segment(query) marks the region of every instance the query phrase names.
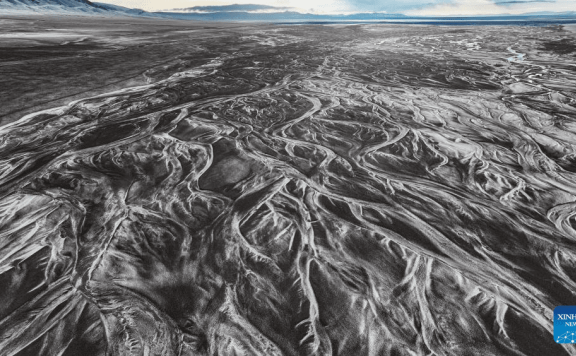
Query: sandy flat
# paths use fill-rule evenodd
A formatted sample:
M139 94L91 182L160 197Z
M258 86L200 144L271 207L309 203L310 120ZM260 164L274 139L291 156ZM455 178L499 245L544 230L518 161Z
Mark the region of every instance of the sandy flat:
M564 29L569 31L572 32L576 33L576 24L565 24L567 25L563 25L563 27Z

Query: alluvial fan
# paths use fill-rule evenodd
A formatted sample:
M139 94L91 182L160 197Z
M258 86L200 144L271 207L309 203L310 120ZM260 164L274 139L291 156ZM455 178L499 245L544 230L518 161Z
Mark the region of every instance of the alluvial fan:
M235 38L234 52L148 85L77 101L68 106L30 115L0 129L0 354L11 355L576 355L574 346L555 344L552 335L552 308L576 303L576 76L573 53L555 52L553 42L572 38L555 28L406 28L366 25L343 27L278 27Z

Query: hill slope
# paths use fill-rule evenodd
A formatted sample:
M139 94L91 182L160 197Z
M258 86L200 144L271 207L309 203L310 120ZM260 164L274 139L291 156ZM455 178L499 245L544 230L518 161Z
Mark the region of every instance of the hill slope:
M5 14L76 14L99 15L111 16L120 15L138 16L147 14L145 11L137 9L130 9L115 5L99 3L94 3L87 0L0 0L0 13Z

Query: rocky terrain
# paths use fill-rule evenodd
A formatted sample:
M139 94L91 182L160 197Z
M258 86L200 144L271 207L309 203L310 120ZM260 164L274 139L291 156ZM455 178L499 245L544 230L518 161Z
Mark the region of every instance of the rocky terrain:
M163 33L175 48L187 48L174 61L155 67L134 55L144 81L135 86L75 100L70 104L30 114L0 128L0 350L8 355L576 355L575 346L556 344L552 336L552 310L557 305L576 305L576 75L574 34L557 27L348 25L326 26L246 26L200 29L174 25ZM116 72L123 66L120 55L107 69ZM27 75L42 68L29 61ZM140 46L142 59L151 46Z

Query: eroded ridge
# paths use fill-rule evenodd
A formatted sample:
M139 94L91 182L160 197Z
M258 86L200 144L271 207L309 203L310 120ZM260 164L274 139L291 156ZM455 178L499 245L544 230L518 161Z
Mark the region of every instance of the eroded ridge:
M565 34L553 28L407 28L405 32L389 26L326 27L311 33L290 27L264 30L238 38L238 51L149 85L78 101L66 107L31 115L1 129L0 154L0 285L0 351L9 355L576 355L576 349L553 342L551 312L555 305L574 304L576 287L575 76L572 53L550 52L549 45Z

